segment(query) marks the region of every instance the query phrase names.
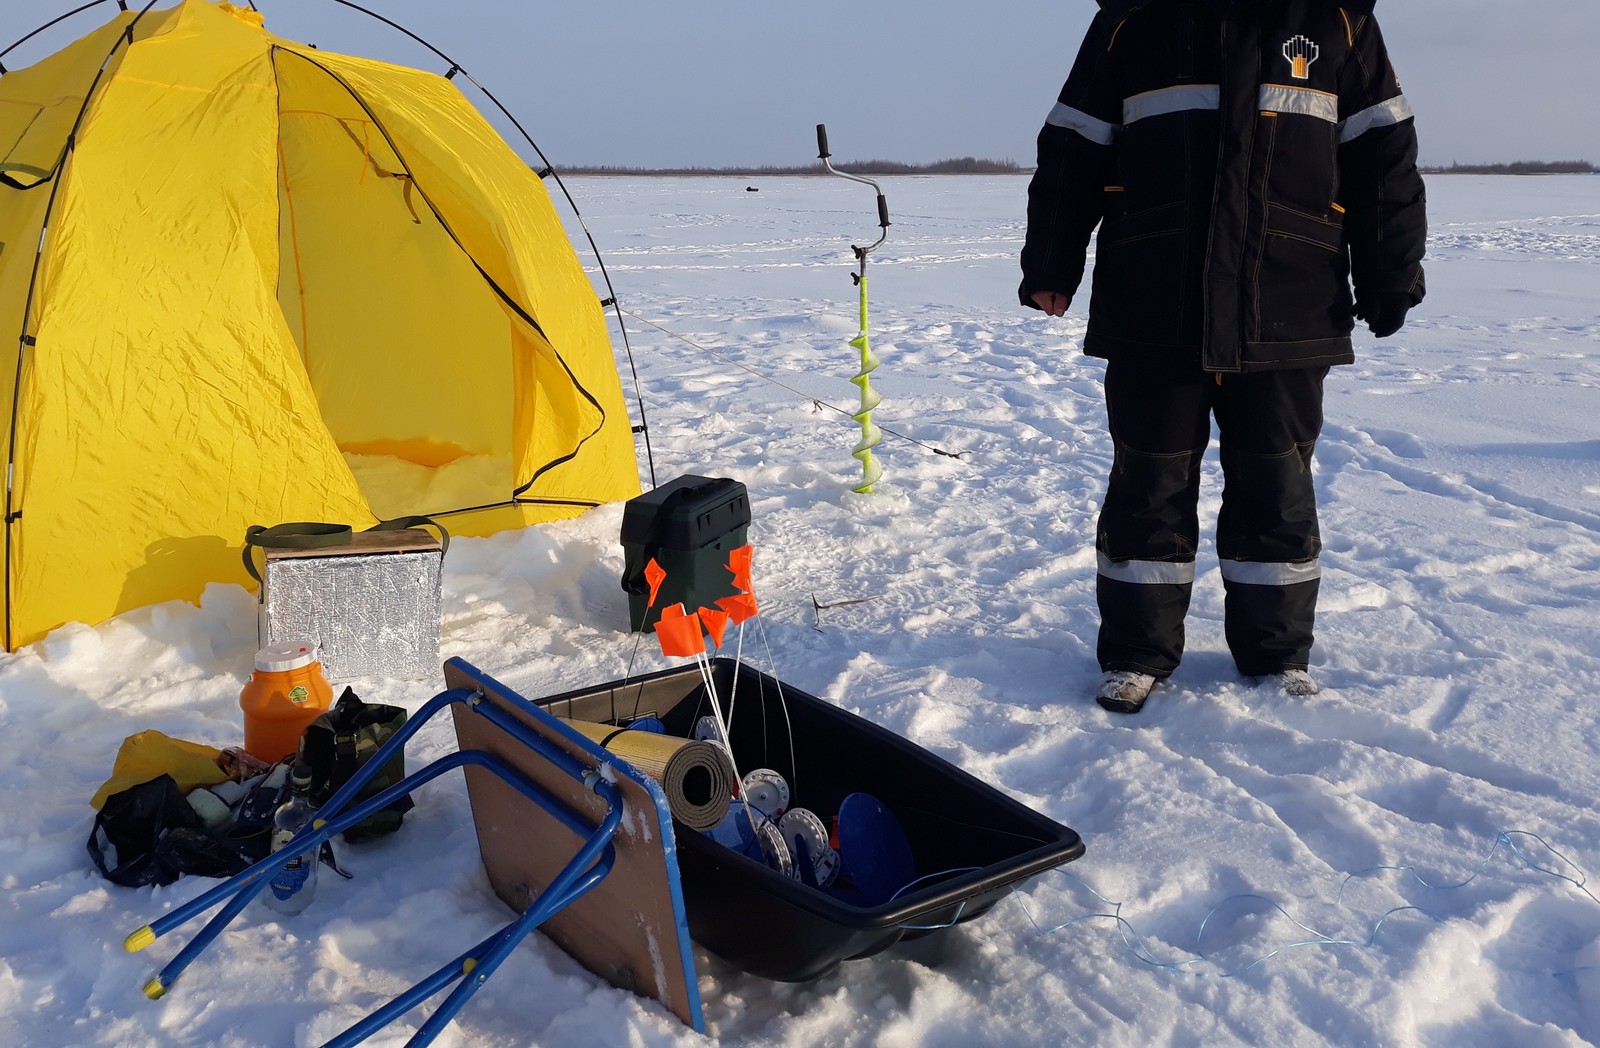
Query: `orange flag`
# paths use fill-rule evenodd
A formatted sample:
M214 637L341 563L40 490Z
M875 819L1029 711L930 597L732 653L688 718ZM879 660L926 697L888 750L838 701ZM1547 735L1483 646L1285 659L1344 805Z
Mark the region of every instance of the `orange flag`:
M691 657L705 652L704 638L698 614L686 614L682 603L676 603L664 608L656 626L656 632L663 654L668 656Z
M705 628L709 633L716 648L720 648L723 643L723 638L729 619L728 613L719 609L702 607L697 612Z
M741 624L756 615L759 611L755 597L749 593L742 593L721 598L716 601L718 608L725 612L734 624Z
M727 568L733 575L733 587L740 592L730 596L718 599L715 603L736 624L741 624L758 614L759 609L754 595L751 574L753 547L747 545L730 550Z
M751 582L751 573L753 549L749 544L730 550L729 556L728 569L734 576L733 584L736 589L745 593L753 593L753 586Z
M666 573L654 558L650 558L644 570L644 574L649 586L649 601L647 607L654 607L658 598L660 587L666 577Z

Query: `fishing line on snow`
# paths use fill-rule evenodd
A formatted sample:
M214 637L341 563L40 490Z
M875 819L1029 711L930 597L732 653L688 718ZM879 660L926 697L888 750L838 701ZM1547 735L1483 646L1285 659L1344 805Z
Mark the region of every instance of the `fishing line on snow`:
M1365 939L1330 936L1303 923L1276 901L1257 893L1243 893L1230 896L1212 908L1198 926L1193 956L1164 961L1145 945L1144 937L1121 913L1124 902L1113 902L1072 871L1062 868L1054 871L1070 878L1109 908L1108 912L1083 913L1049 927L1042 927L1020 895L1018 901L1033 928L1049 936L1070 926L1094 920L1111 920L1117 925L1123 944L1143 963L1156 968L1204 977L1213 973L1193 970L1193 966L1214 961L1203 948L1205 931L1215 917L1231 905L1241 902L1262 902L1308 936L1273 949L1242 966L1213 977L1234 978L1287 951L1306 946L1348 946L1375 949L1380 931L1393 915L1414 911L1440 925L1447 919L1417 905L1397 906L1381 914ZM1587 886L1587 876L1578 866L1536 834L1518 829L1498 832L1485 857L1462 882L1436 885L1421 876L1412 865L1374 866L1346 875L1335 901L1342 906L1344 891L1351 880L1381 871L1405 872L1422 886L1438 892L1462 890L1484 873L1502 846L1532 870L1569 883L1598 904L1600 900ZM1534 840L1578 875L1573 876L1534 861L1514 838ZM1554 977L1569 976L1595 967L1585 966L1550 973Z
M1575 878L1537 863L1514 841L1512 837L1528 837L1537 842L1572 869L1578 871L1578 867L1536 834L1527 831L1509 830L1498 833L1487 855L1466 879L1456 884L1444 885L1432 884L1416 872L1415 867L1409 865L1393 866L1374 866L1350 874L1342 884L1337 901L1342 904L1344 889L1352 879L1371 873L1383 871L1405 872L1424 887L1435 890L1448 891L1464 888L1485 871L1497 851L1503 846L1531 869L1570 883L1594 901L1600 904L1600 899L1586 887L1587 877L1579 870L1580 877Z

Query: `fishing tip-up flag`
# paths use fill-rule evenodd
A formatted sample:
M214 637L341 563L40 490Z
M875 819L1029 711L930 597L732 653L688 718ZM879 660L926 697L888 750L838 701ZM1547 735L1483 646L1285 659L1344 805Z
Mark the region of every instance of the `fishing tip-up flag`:
M733 587L740 592L719 599L715 602L718 608L725 612L734 624L739 625L758 614L759 610L753 591L751 578L753 547L746 545L730 550L727 568L733 576Z
M692 657L706 653L701 619L697 613L686 613L682 602L665 607L656 625L656 632L663 654L672 657Z
M699 617L706 631L710 635L714 647L721 648L726 629L730 618L728 613L720 609L701 607L698 612Z
M753 592L751 577L753 558L753 548L747 544L730 550L727 568L734 577L733 584L737 590L747 593Z
M736 625L741 625L746 621L758 614L759 608L753 595L748 593L741 593L718 599L715 603L722 613Z
M666 656L690 657L706 653L704 633L710 633L714 647L721 648L728 623L740 625L760 612L751 584L752 548L747 545L730 550L727 568L733 576L733 587L740 592L715 600L715 607L703 607L689 613L681 602L664 607L654 628L662 651ZM650 588L650 606L654 606L667 573L651 558L643 571Z
M648 607L654 607L659 595L660 588L666 577L666 572L659 564L655 558L651 558L647 563L644 570L644 575L649 586L649 600Z

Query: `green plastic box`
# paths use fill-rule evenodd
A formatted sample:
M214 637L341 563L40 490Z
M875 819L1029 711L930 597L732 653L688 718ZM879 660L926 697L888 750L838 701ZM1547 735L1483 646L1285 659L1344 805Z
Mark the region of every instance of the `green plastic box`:
M629 620L632 631L653 632L662 609L681 602L690 613L701 607L714 607L717 600L734 594L733 577L727 566L730 550L746 545L750 515L748 495L744 484L731 479L684 475L630 500L625 506L621 537L625 560L621 583L629 598ZM650 602L645 567L653 558L667 574L653 606Z

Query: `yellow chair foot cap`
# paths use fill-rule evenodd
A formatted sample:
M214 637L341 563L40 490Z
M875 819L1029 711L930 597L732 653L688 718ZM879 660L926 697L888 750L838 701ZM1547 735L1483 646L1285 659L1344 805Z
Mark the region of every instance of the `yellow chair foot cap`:
M153 978L143 986L143 991L146 997L152 1000L157 1000L164 996L166 989L161 982L159 978Z
M155 942L157 937L153 930L150 926L145 926L126 936L124 946L127 952L138 952Z

